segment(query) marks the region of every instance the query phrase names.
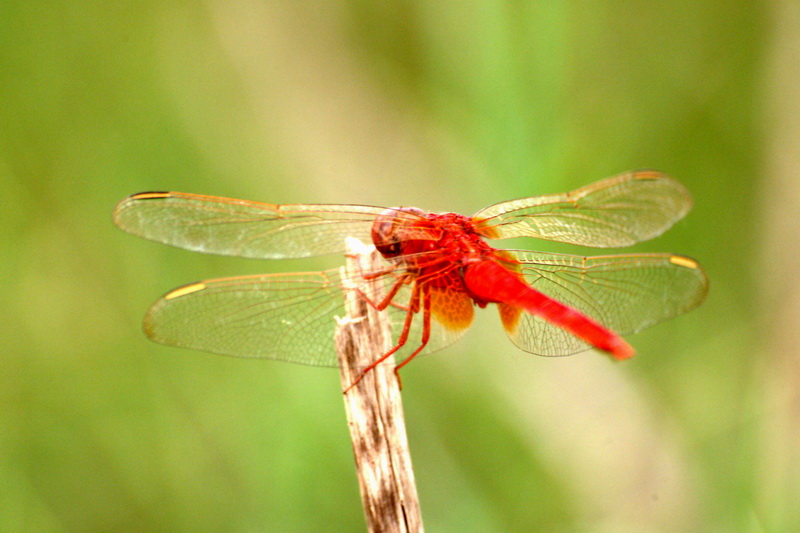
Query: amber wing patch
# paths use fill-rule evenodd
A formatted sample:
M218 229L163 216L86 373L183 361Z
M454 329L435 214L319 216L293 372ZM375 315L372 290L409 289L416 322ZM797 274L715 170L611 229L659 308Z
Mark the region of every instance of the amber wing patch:
M515 334L519 324L519 320L523 310L520 307L504 303L499 303L498 308L502 324L503 324L504 328L509 335Z
M430 293L432 314L437 321L450 330L462 330L467 328L471 325L474 315L473 301L465 292L444 287L446 288L431 288Z

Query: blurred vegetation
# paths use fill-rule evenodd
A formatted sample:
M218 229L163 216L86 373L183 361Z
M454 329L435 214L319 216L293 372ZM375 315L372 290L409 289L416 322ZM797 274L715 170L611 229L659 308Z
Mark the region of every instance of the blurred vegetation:
M554 359L529 357L505 340L494 312L483 312L467 341L409 365L404 374L407 424L428 531L800 531L798 396L796 268L798 81L796 62L800 18L790 2L401 2L336 1L328 2L8 2L0 4L0 295L6 311L0 327L4 348L0 363L0 522L4 531L359 531L363 521L336 371L263 361L236 360L148 343L138 327L146 307L160 294L187 281L227 275L312 269L340 260L261 262L192 254L132 238L111 227L110 210L126 194L147 190L178 190L275 202L367 203L469 213L501 200L568 190L631 168L658 168L678 177L695 195L696 209L666 235L635 249L679 252L699 258L713 282L709 299L701 309L629 339L640 355L617 365L594 353Z

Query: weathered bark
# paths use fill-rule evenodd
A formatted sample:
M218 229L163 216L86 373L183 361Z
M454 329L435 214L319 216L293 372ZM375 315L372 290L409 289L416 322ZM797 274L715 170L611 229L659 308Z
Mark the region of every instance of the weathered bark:
M349 290L346 303L348 316L341 320L336 335L336 341L344 399L367 526L370 532L423 532L418 500L407 440L399 384L394 371L394 357L389 358L369 372L353 386L363 369L392 347L390 323L386 314L373 309L355 290ZM378 256L374 249L354 240L348 244L350 250L344 277L360 284L358 273L372 271L378 263ZM368 283L379 283L379 279Z

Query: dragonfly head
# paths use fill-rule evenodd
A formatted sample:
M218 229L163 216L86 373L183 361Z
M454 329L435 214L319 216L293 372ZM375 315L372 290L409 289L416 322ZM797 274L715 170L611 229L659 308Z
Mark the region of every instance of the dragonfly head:
M408 246L411 241L429 241L436 238L431 234L431 228L425 212L420 209L411 207L393 208L384 210L374 221L371 233L373 244L383 257L388 259L395 258L409 251Z

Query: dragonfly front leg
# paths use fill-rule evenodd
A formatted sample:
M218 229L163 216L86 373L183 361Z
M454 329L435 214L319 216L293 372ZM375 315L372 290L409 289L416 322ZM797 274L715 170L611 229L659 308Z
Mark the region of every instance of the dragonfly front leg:
M398 308L402 310L407 310L411 308L393 302L394 297L395 297L404 284L408 283L411 275L405 274L396 280L386 295L382 297L380 301L376 301L372 298L359 287L352 289L371 307L379 311L383 311L390 305Z
M366 374L395 353L405 345L409 336L414 316L419 310L419 305L418 300L423 293L420 288L420 284L415 283L413 288L411 297L406 314L402 330L395 346L385 353L374 362L365 368L359 376L344 392L345 394L362 379ZM430 305L430 298L426 298L423 305L424 313L423 317L427 316L428 326L427 328L429 337ZM398 288L390 292L390 297L397 293ZM424 346L424 343L412 356L416 355ZM385 304L384 310L390 300L384 299ZM408 361L412 357L408 357L400 366ZM422 334L427 344L427 339L425 333ZM395 374L400 378L395 367Z

